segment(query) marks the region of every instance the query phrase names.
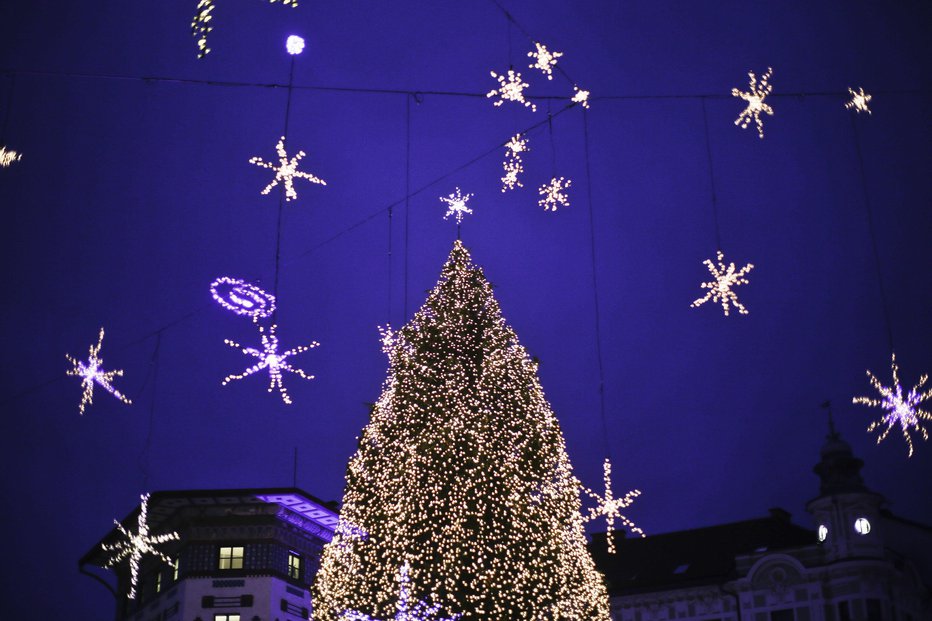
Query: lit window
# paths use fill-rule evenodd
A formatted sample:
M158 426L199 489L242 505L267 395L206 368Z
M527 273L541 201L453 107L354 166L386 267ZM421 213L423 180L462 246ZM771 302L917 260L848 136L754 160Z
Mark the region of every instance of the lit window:
M301 557L297 552L289 551L288 558L288 576L293 579L298 580L301 576Z
M854 526L856 532L861 535L867 535L871 530L871 525L868 519L861 517L856 519Z
M241 546L239 547L220 547L219 554L219 562L218 566L220 570L231 569L243 569L244 548Z
M162 588L162 573L160 572L156 574L155 587L155 591L156 593L160 593Z
M820 524L817 531L818 542L824 542L827 538L828 532L828 528L825 524Z
M241 621L240 614L233 614L224 613L220 614L214 614L214 621Z
M180 562L181 561L176 559L175 562L173 569L173 579L172 577L173 582L177 582L179 577L179 572Z

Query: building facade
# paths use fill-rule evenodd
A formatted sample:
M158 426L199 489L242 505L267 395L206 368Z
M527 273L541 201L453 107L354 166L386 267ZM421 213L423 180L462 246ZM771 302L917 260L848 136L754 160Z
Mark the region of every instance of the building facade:
M613 617L617 621L932 621L932 527L898 517L883 508L883 498L866 487L859 473L864 462L854 456L849 445L831 428L814 471L820 478L820 494L806 505L817 527L814 531L792 524L788 512L772 508L770 517L634 539L616 538L617 554L607 554L604 537L593 539L592 553L609 584Z
M148 522L150 536L177 531L179 539L158 545L160 550L176 561L174 567L151 555L143 555L139 567L135 598L130 598L131 576L129 561L115 564L116 621L291 621L308 620L311 608L309 586L316 572L322 548L332 537L338 523L336 509L297 488L155 492L148 499ZM111 545L123 536L115 527L80 560L81 570L107 583L101 574L111 556L101 545ZM128 532L136 532L140 506L121 523Z

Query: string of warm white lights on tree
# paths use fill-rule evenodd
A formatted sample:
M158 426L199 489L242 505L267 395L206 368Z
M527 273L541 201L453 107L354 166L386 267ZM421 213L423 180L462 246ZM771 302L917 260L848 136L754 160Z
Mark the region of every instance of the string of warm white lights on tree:
M411 606L410 579L410 566L406 561L398 570L399 597L396 606L396 614L391 618L395 621L459 621L461 614L455 614L449 617L439 617L441 605L437 604L429 604L421 600ZM339 617L345 621L381 621L367 614L354 610L345 612Z
M145 494L140 497L142 502L135 532L127 530L119 521L113 520L122 537L116 544L101 543L102 551L111 553L105 564L106 567L112 567L128 559L130 568L130 589L128 595L128 599L135 599L138 582L141 561L146 556L156 557L172 567L176 567L176 563L167 555L159 550L157 546L170 541L176 541L180 539L179 533L174 532L157 535L150 535L147 513L149 494Z
M336 534L324 551L312 594L315 621L338 621L347 610L386 620L397 611L396 568L409 562L411 596L461 614L464 621L528 621L542 619L609 620L607 590L586 548L579 486L571 467L560 428L539 384L536 367L503 317L490 285L458 239L432 292L410 322L381 341L389 353L388 375L347 470L341 518L366 533L365 539Z
M83 390L82 397L79 407L79 413L83 415L86 406L93 403L93 394L95 384L103 388L125 404L131 404L131 400L117 390L112 383L113 379L123 375L123 369L105 371L102 366L103 362L99 355L104 335L104 328L100 327L97 345L90 345L88 358L86 362L78 360L65 353L66 359L73 364L73 368L67 371L67 375L81 377Z

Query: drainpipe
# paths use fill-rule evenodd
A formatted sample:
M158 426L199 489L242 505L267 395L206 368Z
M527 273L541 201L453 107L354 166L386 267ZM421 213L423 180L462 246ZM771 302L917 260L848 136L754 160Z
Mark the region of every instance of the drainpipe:
M737 616L737 621L742 621L740 600L736 589L731 591L726 588L727 583L719 586L720 591L724 594L734 597L735 603L735 608Z

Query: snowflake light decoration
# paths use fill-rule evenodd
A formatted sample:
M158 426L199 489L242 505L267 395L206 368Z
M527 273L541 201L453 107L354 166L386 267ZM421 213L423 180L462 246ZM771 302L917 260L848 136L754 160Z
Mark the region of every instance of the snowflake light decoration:
M22 155L14 150L8 149L4 146L0 146L0 167L9 167L11 164L20 160Z
M325 181L311 174L297 170L298 162L307 154L303 151L299 151L290 161L284 146L285 137L282 136L275 147L279 158L279 165L263 161L260 157L249 158L249 163L276 171L276 177L261 191L261 195L266 195L281 181L284 186L286 194L286 202L298 198L293 184L294 178L303 178L317 184L326 185Z
M396 604L396 613L392 621L457 621L463 615L457 614L450 617L437 617L441 607L440 604L429 605L423 601L419 601L411 607L410 601L411 597L410 590L410 565L406 561L400 568L398 573L399 589L399 598ZM369 615L356 611L344 611L341 616L342 621L381 621Z
M211 50L207 46L207 34L213 30L211 23L213 17L212 13L215 8L215 0L199 0L194 17L191 24L192 34L195 38L198 50L197 58L203 59ZM280 1L285 6L290 6L294 8L298 6L297 0L267 0L273 4Z
M692 302L690 307L698 307L707 301L720 302L725 316L729 316L729 303L735 306L740 314L748 314L747 309L741 304L732 288L749 282L745 276L753 269L754 265L749 263L737 271L734 263L729 263L726 267L723 253L719 250L717 254L717 267L709 258L703 261L715 280L701 283L701 288L709 290L705 296Z
M613 535L615 518L634 533L638 534L642 537L646 536L642 529L638 527L628 518L620 513L620 510L630 506L634 500L641 492L637 489L630 491L622 497L616 499L613 494L611 480L611 466L610 461L606 459L603 466L605 489L604 497L583 486L583 491L598 503L596 507L589 509L589 515L584 518L586 522L601 517L605 517L607 523L606 538L608 545L608 552L614 554L616 550Z
M448 198L440 197L441 201L447 203L448 209L444 217L446 220L451 214L455 216L458 226L466 214L472 214L473 212L467 205L468 201L474 194L462 195L460 189L456 186L455 192L450 194Z
M539 199L538 204L546 210L557 211L559 206L570 206L569 198L565 191L571 186L572 181L562 177L558 178L555 177L547 184L542 185L539 189L539 194L543 197Z
M917 432L924 441L928 441L928 433L919 420L932 420L932 414L920 408L920 404L932 397L932 389L922 392L921 390L928 380L927 374L921 376L918 383L905 395L898 376L898 366L893 353L891 362L893 385L885 388L869 369L867 374L874 389L878 391L881 398L859 397L852 398L853 403L883 408L886 412L882 417L869 425L867 432L873 432L886 424L886 428L881 430L877 439L878 444L885 439L895 424L900 427L908 447L908 458L913 455L914 450L911 432Z
M65 356L68 361L73 364L73 368L67 371L67 375L82 377L82 385L84 390L78 412L83 415L86 406L93 403L93 393L95 384L99 385L125 404L131 404L131 400L117 390L111 383L114 377L123 376L123 370L104 371L102 367L102 360L99 356L105 329L101 326L97 345L92 344L89 349L89 356L87 362L80 361L67 354Z
M225 339L225 343L233 348L240 349L242 353L260 359L257 363L238 374L228 375L220 384L224 386L234 380L242 379L264 369L268 369L270 380L268 393L277 388L285 404L291 404L292 400L282 382L282 372L287 371L309 380L315 379L313 375L306 374L302 369L294 367L285 360L290 357L319 346L319 342L313 341L308 345L296 347L282 353L278 352L279 342L276 332L277 324L272 324L267 331L260 325L259 330L262 346L261 350L250 347L243 347L238 343L229 339Z
M772 116L774 113L772 107L764 102L765 98L772 92L772 85L768 83L773 71L771 67L762 77L759 84L753 71L748 71L749 81L749 92L740 91L736 88L732 88L732 96L741 98L747 102L747 106L739 115L735 121L735 125L739 125L742 129L747 128L752 119L755 122L760 138L764 138L763 121L760 115L764 113Z
M574 86L574 95L571 100L572 102L581 104L583 108L589 109L589 101L590 91L580 89L578 86Z
M496 96L500 97L492 104L497 107L502 105L504 101L513 101L522 104L526 107L530 107L532 111L536 111L536 105L526 100L524 94L524 90L530 85L522 81L521 74L512 70L508 70L507 78L503 75L499 75L493 71L490 72L491 76L499 81L499 87L488 92L486 97L491 98Z
M147 508L149 493L141 496L142 502L137 524L137 533L130 532L118 521L114 519L114 523L124 538L115 544L101 544L104 551L113 553L105 564L109 568L128 558L130 566L130 584L129 599L135 599L140 563L143 556L147 555L156 556L172 567L176 567L175 563L166 555L158 550L156 546L168 541L180 540L180 536L175 532L152 536L149 532L149 527L147 519Z
M564 54L560 52L551 52L541 43L535 42L536 50L528 52L527 56L536 59L534 63L529 65L529 68L536 68L542 71L546 76L548 80L552 80L552 69L557 63L557 59Z
M527 139L523 137L520 133L517 133L505 143L506 150L506 157L511 158L520 158L521 153L530 151L530 149L527 145Z
M865 112L871 115L871 111L869 108L869 103L873 97L868 93L867 94L861 86L858 91L854 91L852 88L848 87L849 94L851 95L851 100L845 103L845 109L854 109L858 113Z
M515 189L515 187L523 187L523 185L517 176L523 172L523 164L520 159L506 159L503 163L503 169L505 174L501 177L502 187L501 191L504 192Z
M518 133L505 143L506 152L503 167L505 175L501 178L502 184L502 192L523 186L517 176L524 171L521 157L521 153L526 152L530 150L527 144L527 140Z
M211 283L210 292L214 300L228 310L238 315L252 317L254 320L270 316L275 310L275 296L266 292L259 287L243 280L227 277L220 277Z

